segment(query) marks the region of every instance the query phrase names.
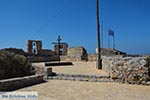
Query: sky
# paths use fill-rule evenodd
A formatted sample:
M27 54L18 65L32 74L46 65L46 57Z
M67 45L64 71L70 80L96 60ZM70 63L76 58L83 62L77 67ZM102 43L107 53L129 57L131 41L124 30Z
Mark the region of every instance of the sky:
M21 48L26 50L26 41L30 39L31 40L42 40L43 45L43 49L53 49L53 45L52 42L55 42L59 34L61 37L63 42L67 42L69 45L69 47L79 46L83 46L87 49L88 53L95 53L95 49L97 46L97 37L96 14L96 0L0 0L0 49L5 48ZM126 52L129 54L150 54L150 0L99 0L99 8L100 14L99 14L101 26L101 40L103 40L101 46L108 49L108 29L114 30L115 37L116 49ZM111 47L113 47L113 37L110 37Z

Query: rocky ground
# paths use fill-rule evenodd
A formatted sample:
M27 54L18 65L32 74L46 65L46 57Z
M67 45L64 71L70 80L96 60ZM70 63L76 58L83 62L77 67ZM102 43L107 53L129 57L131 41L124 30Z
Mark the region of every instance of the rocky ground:
M25 88L16 91L37 91L39 95L39 100L149 100L150 96L150 86L136 85L125 84L109 82L100 82L80 81L73 81L62 79L64 80L55 80L47 79L49 80L45 83L40 84ZM83 77L100 76L108 76L108 74L103 71L97 70L95 66L97 64L94 62L74 62L74 64L75 65L71 66L54 67L52 72L60 73L64 75L74 75L73 77L80 75L86 75ZM43 64L38 64L41 65Z

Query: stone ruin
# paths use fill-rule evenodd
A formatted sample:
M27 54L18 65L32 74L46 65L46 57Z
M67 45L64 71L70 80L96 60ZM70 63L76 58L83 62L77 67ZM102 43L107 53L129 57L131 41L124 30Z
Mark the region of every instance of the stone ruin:
M32 62L41 62L52 61L56 61L60 58L56 55L55 54L52 50L48 49L43 49L42 46L42 41L36 40L28 40L26 45L27 45L26 49L27 47L26 55L30 60Z
M107 48L101 48L101 56L109 56L107 57L112 56L125 56L126 54L126 53L115 49ZM88 61L96 61L97 59L97 55L98 51L96 47L96 54L88 54Z
M61 42L61 40L62 40L60 36L58 36L57 41L58 42L54 42L51 44L54 44L54 53L59 56L62 55L67 55L67 51L68 45L69 44Z
M97 56L96 52L95 54L88 54L86 49L82 46L71 47L69 48L67 43L65 42L61 42L61 40L62 40L60 36L58 36L57 41L52 43L53 45L54 43L54 50L48 49L43 49L42 46L42 41L38 40L27 40L26 45L26 51L25 53L22 49L20 50L21 49L10 48L4 49L18 54L21 54L27 56L30 60L32 62L41 62L45 61L43 62L50 61L61 61L59 60L64 61L96 61L97 57ZM101 50L101 54L106 56L119 55L125 55L127 54L118 50L102 48Z
M101 55L109 56L118 55L126 55L126 53L115 49L107 48L101 48ZM98 53L97 47L96 49L96 53Z
M26 49L27 47L26 53L30 55L43 56L53 56L54 54L54 52L52 50L48 49L43 49L42 46L42 41L36 40L28 40L26 44Z
M69 48L67 43L64 42L59 44L58 43L54 43L54 50L48 49L43 49L42 46L42 41L38 40L27 40L26 45L26 52L25 52L21 49L11 48L1 49L4 50L8 50L8 51L23 55L27 56L30 60L32 62L38 62L55 61L60 61L58 60L65 61L96 61L97 57L97 54L88 54L86 49L82 46L75 47L71 47ZM126 55L126 53L116 50L103 48L102 48L102 55L108 56L119 55Z
M82 47L72 47L67 49L67 55L61 56L61 60L64 61L87 61L88 60L88 56L87 52L85 48L81 46Z
M126 56L126 53L117 50L103 49L102 50L102 56L103 70L104 70L109 73L111 79L118 82L134 84L149 84L150 77L149 72L150 74L150 68L145 66L146 62L146 57L141 56L137 57ZM63 50L65 50L61 52L60 59L58 56L58 44L54 45L54 51L53 51L49 49L42 49L42 41L36 40L28 40L27 43L27 51L25 52L21 49L9 48L3 49L1 50L5 50L19 54L27 56L31 61L32 62L41 62L54 61L58 61L59 59L62 61L96 61L97 55L95 54L88 54L85 48L81 46L82 47L74 47L68 48L68 44L65 44L61 45L59 49Z
M60 43L62 44L57 45L59 44L55 44L54 47L54 52L56 55L60 55L58 54L63 55L67 55L68 44L66 43Z
M27 48L26 52L28 53L32 53L37 54L42 50L42 41L36 40L28 40L26 44L27 45L26 49Z
M66 43L56 44L54 45L54 49L53 51L49 49L43 49L42 46L42 41L38 40L27 40L26 45L26 51L25 53L22 49L10 48L3 49L1 50L5 50L16 53L16 54L20 54L25 56L29 58L28 59L32 62L40 62L55 61L59 61L61 59L63 61L81 61L86 60L87 62L87 52L85 48L83 47L74 47L68 48L68 44ZM60 58L58 54L58 53L60 53Z
M51 44L54 44L54 53L60 57L59 61L80 61L87 60L87 52L85 48L83 47L76 47L68 48L68 44L66 43L61 42L61 40L62 40L60 36L58 36L57 41L58 42L54 42Z

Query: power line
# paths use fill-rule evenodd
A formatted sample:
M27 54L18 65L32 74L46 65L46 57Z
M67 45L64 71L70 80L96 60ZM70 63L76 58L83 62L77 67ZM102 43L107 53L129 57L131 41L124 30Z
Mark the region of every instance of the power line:
M150 12L150 7L149 9L150 2L147 0L148 1L144 0L128 0L128 1L137 7L141 9L147 13L149 14Z
M73 2L71 1L68 3L62 8L52 17L44 24L34 33L29 37L29 39L33 38L36 34L40 32L53 20L61 13Z
M135 0L135 4L136 2L138 6L146 11L148 11L149 13L150 9L148 8L147 8L146 4L147 6L147 3L142 1L136 0Z

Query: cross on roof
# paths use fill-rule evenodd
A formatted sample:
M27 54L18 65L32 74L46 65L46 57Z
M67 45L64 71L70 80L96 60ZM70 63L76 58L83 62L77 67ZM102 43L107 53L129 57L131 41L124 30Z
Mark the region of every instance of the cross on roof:
M62 40L59 35L57 39L58 42L54 42L51 44L56 44L60 45L61 44L60 41Z
M58 45L58 51L59 63L60 61L60 44L63 44L59 42L62 40L59 35L57 39L58 42L54 42L51 44L54 44Z
M57 40L59 43L62 39L60 37L59 35Z

